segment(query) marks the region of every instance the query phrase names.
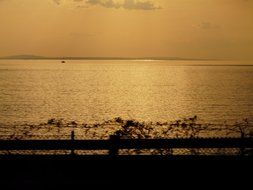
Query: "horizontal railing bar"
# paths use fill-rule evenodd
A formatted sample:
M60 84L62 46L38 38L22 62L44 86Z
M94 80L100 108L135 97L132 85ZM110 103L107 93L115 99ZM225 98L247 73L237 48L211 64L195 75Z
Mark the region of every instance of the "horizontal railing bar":
M101 140L0 140L0 150L99 150L122 149L155 149L178 148L253 148L253 138L240 138L218 139L204 138L202 139L129 139L123 140L125 139Z

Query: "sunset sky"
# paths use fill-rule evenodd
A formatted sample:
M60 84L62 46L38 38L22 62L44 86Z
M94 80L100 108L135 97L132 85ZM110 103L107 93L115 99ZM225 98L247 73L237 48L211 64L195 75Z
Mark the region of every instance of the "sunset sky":
M57 56L132 57L169 57L235 59L253 59L253 0L152 0L148 1L144 0L109 0L0 0L0 56L27 54L47 56Z

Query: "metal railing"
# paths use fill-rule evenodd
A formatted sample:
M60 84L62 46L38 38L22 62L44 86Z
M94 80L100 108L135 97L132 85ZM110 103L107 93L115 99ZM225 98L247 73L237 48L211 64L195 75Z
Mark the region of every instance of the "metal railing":
M13 150L18 151L31 150L38 151L65 150L70 150L73 155L75 154L75 151L84 150L108 150L110 156L114 156L119 155L119 150L124 149L128 150L132 149L139 150L156 149L154 150L165 149L169 150L178 149L238 149L239 151L238 156L242 156L246 155L246 150L251 150L251 154L253 151L253 138L203 138L181 139L121 139L116 136L110 136L110 140L74 140L74 132L71 135L71 140L0 140L0 151L11 151ZM252 155L247 153L248 157Z

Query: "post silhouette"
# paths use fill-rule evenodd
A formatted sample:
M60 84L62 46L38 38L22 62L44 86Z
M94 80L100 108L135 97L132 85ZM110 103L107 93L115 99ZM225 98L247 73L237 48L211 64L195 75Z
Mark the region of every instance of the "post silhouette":
M244 156L245 152L245 148L246 147L242 146L240 148L240 155L243 156ZM241 130L241 136L242 142L245 136L244 132Z
M75 139L75 134L73 130L71 133L71 141L74 141ZM71 149L71 155L75 155L74 149Z
M114 157L118 155L118 150L119 152L118 146L120 138L119 137L115 135L111 135L110 138L111 146L109 150L109 156L110 156Z

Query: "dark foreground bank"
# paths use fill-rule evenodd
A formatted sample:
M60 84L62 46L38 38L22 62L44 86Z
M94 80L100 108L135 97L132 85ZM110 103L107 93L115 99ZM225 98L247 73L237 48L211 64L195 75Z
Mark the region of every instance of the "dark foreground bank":
M200 182L204 182L209 186L214 186L221 181L224 184L233 185L234 183L244 185L248 183L247 178L250 178L253 168L253 157L223 156L180 156L176 157L150 156L120 156L116 157L102 156L75 156L71 155L67 156L37 156L5 155L0 158L0 163L1 173L0 180L1 186L5 186L10 189L13 188L19 189L28 188L32 186L43 187L54 187L67 186L71 187L77 185L85 187L99 187L115 189L128 187L130 188L136 185L144 187L155 187L176 185L178 186L200 186Z

